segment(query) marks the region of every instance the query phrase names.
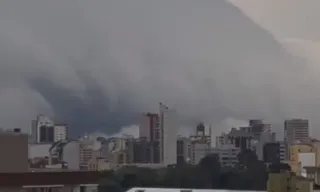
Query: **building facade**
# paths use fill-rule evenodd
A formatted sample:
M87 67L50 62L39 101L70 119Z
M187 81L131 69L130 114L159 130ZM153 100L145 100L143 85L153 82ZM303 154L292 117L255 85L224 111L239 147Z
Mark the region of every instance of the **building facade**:
M191 144L191 148L190 163L196 165L194 164L198 164L202 158L209 154L210 146L206 143L200 143L196 142Z
M306 144L303 143L299 144L294 144L290 146L289 151L289 163L293 172L294 172L298 175L303 175L305 171L303 167L308 166L315 166L316 157L315 150L312 145L313 144Z
M229 146L224 146L224 148L212 148L207 152L210 154L217 154L219 157L219 161L221 166L224 167L233 167L237 165L239 161L238 160L238 156L240 152L240 148L235 148L235 147L231 145L228 147Z
M146 141L144 142L147 146L148 144L148 150L149 148L148 154L150 161L149 163L160 163L160 151L161 135L162 131L160 129L160 123L159 114L147 113L142 116L139 128L140 133L140 141Z
M4 173L17 172L27 172L29 167L28 160L28 135L26 134L11 132L3 131L1 132L0 133L0 151L2 155L1 154L0 163L0 172Z
M47 117L43 115L38 115L40 116L37 116L36 124L37 130L36 128L37 134L37 143L53 143L54 141L54 125L53 121L52 121Z
M280 143L278 142L274 143L266 143L263 148L263 161L266 163L279 163L281 162L280 149Z
M309 121L306 119L294 119L290 120L286 120L284 123L284 140L289 146L295 142L297 141L301 141L305 140L309 138Z
M67 140L68 138L68 128L67 124L55 124L54 127L54 142L56 142L62 140Z
M160 132L160 157L161 161L160 162L165 165L169 165L178 163L175 161L177 160L176 156L177 148L177 133L179 126L177 114L175 110L171 109L170 109L166 106L160 102L159 106Z
M190 163L192 150L192 146L191 142L189 138L188 138L181 137L177 139L177 164L186 163Z
M313 181L314 180L303 177L296 176L292 174L289 172L281 172L277 173L270 173L268 178L267 187L267 192L312 192L313 190Z

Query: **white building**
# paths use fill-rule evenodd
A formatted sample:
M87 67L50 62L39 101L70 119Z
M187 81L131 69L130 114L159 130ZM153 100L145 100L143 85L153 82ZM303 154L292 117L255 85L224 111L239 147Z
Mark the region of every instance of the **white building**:
M191 146L191 152L190 163L193 164L198 164L202 158L209 154L210 152L209 153L210 146L206 143L192 143Z
M217 154L219 157L220 165L223 167L234 167L238 162L238 155L240 152L240 148L236 148L232 145L227 146L226 144L224 147L225 148L212 148L207 152L210 154Z
M56 142L61 140L65 140L68 139L68 126L65 124L55 124L54 127L54 141Z
M165 165L176 164L177 162L176 153L177 155L177 131L179 126L177 114L175 110L169 108L161 103L159 105L160 131L160 156L161 162Z
M220 148L209 148L207 144L194 143L192 146L191 164L198 164L201 160L201 159L210 154L217 154L219 157L219 161L222 167L234 167L238 162L238 155L240 152L240 148L236 148L232 145L227 145L227 144Z
M220 148L224 146L225 145L229 144L228 136L227 134L223 132L221 135L216 137L216 142L215 146L216 148Z

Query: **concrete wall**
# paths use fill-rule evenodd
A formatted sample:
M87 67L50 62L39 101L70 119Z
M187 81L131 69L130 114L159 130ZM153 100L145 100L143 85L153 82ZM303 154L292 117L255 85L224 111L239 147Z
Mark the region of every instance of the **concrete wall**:
M65 145L63 149L63 158L62 158L67 164L68 162L68 169L76 170L80 168L80 146L79 142L75 141L71 141Z
M29 159L38 158L49 157L49 149L51 146L51 144L29 144L28 147L29 154L28 155Z

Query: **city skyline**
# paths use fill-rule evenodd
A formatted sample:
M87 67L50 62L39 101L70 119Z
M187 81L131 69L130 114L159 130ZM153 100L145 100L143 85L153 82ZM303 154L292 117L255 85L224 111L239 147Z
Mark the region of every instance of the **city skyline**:
M192 192L320 192L320 38L319 10L320 0L100 0L82 1L76 0L58 1L52 0L0 1L0 192L164 192L169 191Z

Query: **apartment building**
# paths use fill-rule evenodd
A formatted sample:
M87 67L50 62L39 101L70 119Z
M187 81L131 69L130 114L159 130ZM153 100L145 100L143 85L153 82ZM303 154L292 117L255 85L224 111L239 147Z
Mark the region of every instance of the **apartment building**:
M179 137L177 140L177 164L186 163L190 163L192 148L192 144L190 139L189 138Z
M54 142L56 142L62 140L67 140L68 138L68 128L67 124L55 124L54 127Z
M286 143L290 146L292 144L297 141L301 141L305 140L309 138L309 121L306 119L292 119L290 120L286 120L284 123L284 139Z
M228 146L224 146L224 148L212 148L208 150L208 153L211 154L216 154L219 156L219 160L222 167L233 167L239 162L238 160L238 156L241 150L239 149L241 148L235 148L234 146L230 145Z
M268 142L270 143L265 143L263 149L263 158L262 160L266 163L278 163L283 162L287 159L285 159L286 153L285 149L286 150L284 142Z
M289 165L290 165L293 172L294 172L298 175L304 175L306 174L306 170L303 168L307 166L309 167L311 166L315 166L316 162L316 150L313 146L312 144L306 143L300 143L298 144L294 144L289 147Z
M142 144L141 142L142 142L146 145L148 145L148 155L149 163L160 163L160 151L161 135L162 131L160 129L160 119L158 114L151 113L147 113L142 115L139 129L140 139L134 141L130 143L137 143L137 142Z
M193 143L191 144L191 148L190 163L193 164L198 164L201 160L204 157L209 154L209 152L210 146L206 143Z
M54 122L49 118L43 115L38 115L36 119L31 121L31 127L30 134L29 143L47 143L51 144L60 140L64 140L68 139L68 126L65 124L54 124Z
M270 173L268 178L267 187L267 192L312 192L313 190L313 180L305 177L297 176L287 171L280 171L282 172L274 173Z

